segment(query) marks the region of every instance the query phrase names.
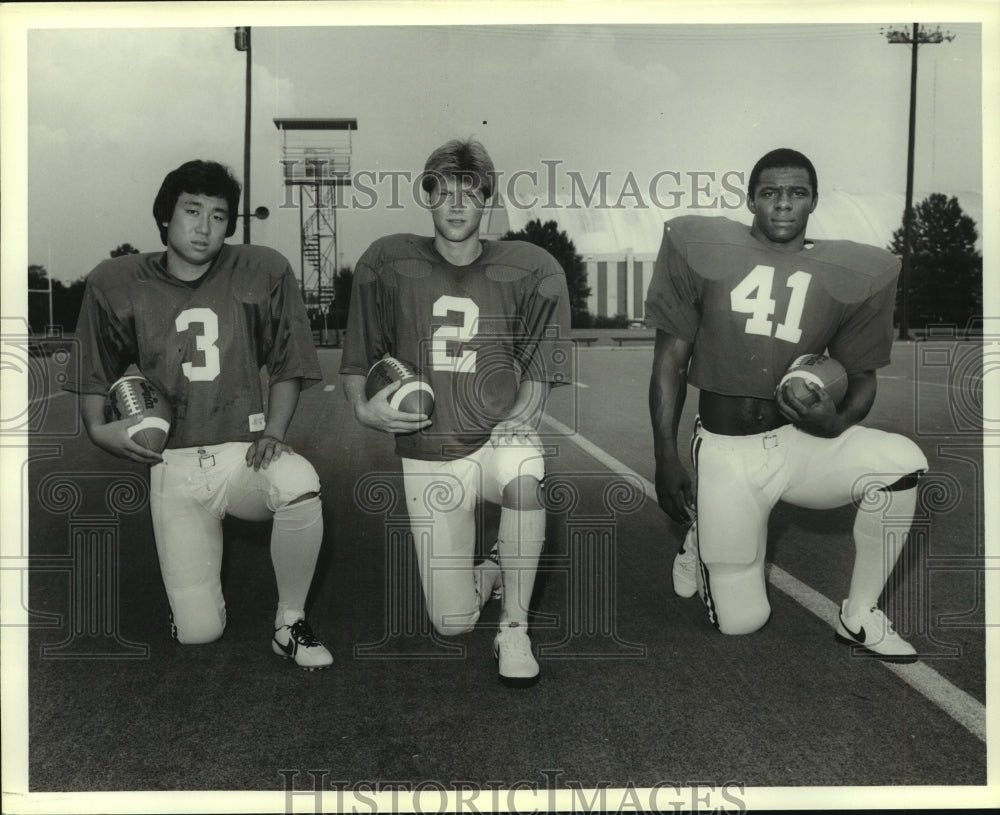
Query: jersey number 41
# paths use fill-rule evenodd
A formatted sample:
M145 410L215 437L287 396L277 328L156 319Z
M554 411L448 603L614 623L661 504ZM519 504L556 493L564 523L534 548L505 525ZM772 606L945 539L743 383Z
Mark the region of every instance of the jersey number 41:
M768 336L794 343L800 340L802 333L800 326L807 292L812 276L805 271L796 271L788 277L786 284L790 291L787 310L783 321L775 325L771 318L776 309L776 301L772 297L775 267L759 264L752 269L742 281L733 288L730 294L731 307L734 312L750 314L745 325L746 333Z

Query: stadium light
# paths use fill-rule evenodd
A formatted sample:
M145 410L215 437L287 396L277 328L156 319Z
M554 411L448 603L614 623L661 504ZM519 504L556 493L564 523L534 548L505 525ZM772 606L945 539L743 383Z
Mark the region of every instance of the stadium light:
M913 186L915 131L915 123L918 46L928 44L939 44L944 41L950 42L954 39L954 35L942 33L939 26L934 32L922 30L919 23L912 23L912 32L904 29L882 29L880 33L884 34L890 44L905 44L911 46L911 71L906 189L903 219L903 254L901 268L901 286L902 292L900 316L900 339L904 340L908 339L909 330L908 315L908 295L910 272L910 234Z
M252 65L251 36L251 27L235 27L234 38L234 45L237 51L246 53L245 92L244 162L243 183L243 196L244 200L243 209L248 213L250 204L250 159L251 117L251 69ZM250 217L244 214L243 243L250 244Z

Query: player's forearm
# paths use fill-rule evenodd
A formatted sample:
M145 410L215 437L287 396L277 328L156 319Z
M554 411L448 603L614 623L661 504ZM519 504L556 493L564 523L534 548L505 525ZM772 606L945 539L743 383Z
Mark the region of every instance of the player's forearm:
M89 435L93 438L93 429L105 423L104 408L106 397L102 394L80 393L80 410L81 418Z
M847 392L837 411L837 417L840 427L835 435L860 422L867 416L874 402L877 391L877 377L875 371L866 371L849 376Z
M296 409L301 389L301 380L296 378L275 382L269 390L267 421L264 430L264 435L283 441Z
M346 399L351 406L356 408L358 402L365 399L365 376L356 374L342 374L341 379L343 389Z
M685 401L687 386L687 367L690 353L673 338L658 332L654 354L654 359L649 387L649 408L654 440L654 454L657 462L677 460L677 438L680 419Z

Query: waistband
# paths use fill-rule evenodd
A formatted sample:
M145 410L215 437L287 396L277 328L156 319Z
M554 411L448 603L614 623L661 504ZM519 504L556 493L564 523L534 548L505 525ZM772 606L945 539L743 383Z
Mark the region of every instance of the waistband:
M164 462L172 465L200 469L206 469L244 458L249 442L227 442L225 443L182 448L167 448L161 452Z
M743 436L736 436L716 434L706 430L699 422L696 432L699 439L720 449L737 451L750 450L770 449L787 444L800 432L793 424L787 424L768 432Z

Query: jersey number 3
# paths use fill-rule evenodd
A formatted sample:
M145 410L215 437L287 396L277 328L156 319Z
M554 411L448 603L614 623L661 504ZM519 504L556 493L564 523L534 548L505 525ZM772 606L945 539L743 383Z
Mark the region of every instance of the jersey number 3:
M734 312L750 314L745 325L746 333L769 336L794 343L800 340L802 333L800 326L806 295L811 279L811 274L798 270L788 277L786 284L791 290L784 320L775 327L771 318L776 308L776 302L772 297L775 267L757 264L730 293L731 307Z
M188 360L182 363L182 372L191 381L211 382L220 374L220 354L216 343L219 338L219 326L217 314L209 308L199 307L185 310L178 315L175 321L175 327L178 332L193 331L193 326L200 326L200 332L195 335L195 348L201 355L201 361L197 364Z

